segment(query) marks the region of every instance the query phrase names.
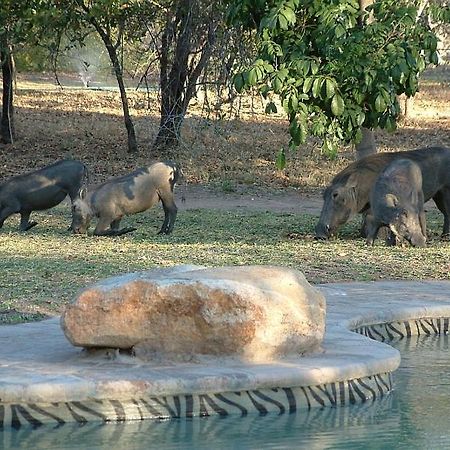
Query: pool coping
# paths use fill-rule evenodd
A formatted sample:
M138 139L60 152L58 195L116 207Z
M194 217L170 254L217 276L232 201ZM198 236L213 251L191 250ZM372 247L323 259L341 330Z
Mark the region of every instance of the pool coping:
M138 420L150 418L190 417L198 415L264 413L271 411L288 412L315 407L335 406L368 401L387 394L392 388L392 374L400 364L400 353L390 345L366 337L372 335L389 342L391 336L399 337L421 333L432 334L447 333L450 313L450 281L405 282L344 283L317 285L327 299L326 331L321 353L264 364L246 364L227 361L215 365L187 363L163 366L147 363L127 355L106 353L89 355L72 346L65 338L59 325L59 317L40 322L0 327L0 426L36 425L49 422L64 423L74 421L84 422L94 420L111 421Z

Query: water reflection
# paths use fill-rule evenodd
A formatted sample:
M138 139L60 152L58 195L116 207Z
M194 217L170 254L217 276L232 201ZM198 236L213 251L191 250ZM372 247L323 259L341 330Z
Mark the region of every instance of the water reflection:
M448 393L450 378L448 351L448 336L438 337L415 337L397 342L395 346L402 352L402 365L395 377L396 388L392 394L380 400L342 408L315 410L293 414L220 418L214 417L156 422L150 421L115 424L74 424L57 427L44 426L38 429L22 428L18 431L5 430L0 435L0 448L11 449L132 449L215 449L336 449L401 449L450 448L450 432L448 424L448 414L450 410L450 397Z

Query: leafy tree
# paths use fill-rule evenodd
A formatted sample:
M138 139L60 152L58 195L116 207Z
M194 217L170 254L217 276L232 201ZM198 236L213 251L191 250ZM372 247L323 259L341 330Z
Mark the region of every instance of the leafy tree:
M134 151L136 147L133 125L129 114L123 78L124 69L123 62L124 42L150 42L148 49L154 50L156 57L150 64L158 63L159 69L161 118L159 131L155 141L155 147L166 150L178 144L180 129L190 101L195 93L198 79L206 67L213 50L218 26L223 23L223 10L220 6L220 2L211 2L204 0L164 0L148 2L143 0L47 0L57 5L60 12L59 29L72 34L70 41L82 43L84 38L81 32L87 25L95 30L102 39L110 57L116 76L121 94L125 120L129 139L129 151Z
M324 152L336 155L339 142L360 142L362 138L361 128L373 129L379 127L394 131L400 111L398 95L412 96L418 91L418 76L427 66L438 62L437 39L425 22L417 20L418 9L414 2L403 0L380 0L367 7L366 11L372 18L361 27L360 1L355 0L236 0L231 2L229 22L242 25L256 33L259 41L258 54L253 64L235 76L235 87L239 92L246 88L255 87L268 100L266 112L276 112L273 96L278 96L288 116L292 149L304 143L308 134L322 138ZM278 160L283 165L283 151Z

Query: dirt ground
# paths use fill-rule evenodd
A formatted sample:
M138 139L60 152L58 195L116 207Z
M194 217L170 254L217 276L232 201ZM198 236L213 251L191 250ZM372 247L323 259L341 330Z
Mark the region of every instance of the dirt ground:
M319 216L322 205L322 200L321 195L301 193L293 189L287 189L282 191L259 188L247 189L239 189L234 192L226 192L215 190L207 186L197 184L176 187L176 202L180 211L184 210L203 209L214 209L231 210L235 209L244 210L265 210L278 212L297 213L305 213Z
M223 192L201 184L194 185L178 186L175 191L176 203L179 211L200 209L204 209L252 211L270 211L284 213L309 214L315 216L319 216L322 208L323 202L321 194L307 193L293 189L277 190L258 188L254 188L250 190L242 188L234 192ZM438 210L432 199L425 204L425 211Z

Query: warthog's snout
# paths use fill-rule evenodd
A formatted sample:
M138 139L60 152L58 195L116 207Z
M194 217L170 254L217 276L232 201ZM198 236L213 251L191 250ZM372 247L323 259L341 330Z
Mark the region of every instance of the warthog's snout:
M426 239L424 235L419 233L420 234L418 234L411 236L409 240L411 245L415 247L425 247L426 243Z
M315 239L318 240L327 240L330 236L331 235L330 226L327 224L325 224L320 223L316 226L315 231Z
M70 228L69 226L69 231L72 231L73 234L85 234L87 231L86 227L78 226L71 226Z

